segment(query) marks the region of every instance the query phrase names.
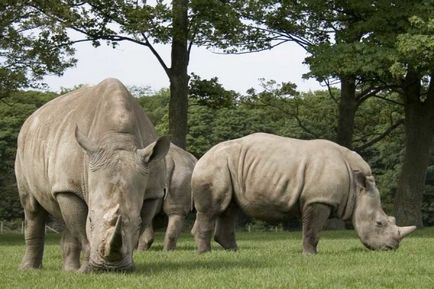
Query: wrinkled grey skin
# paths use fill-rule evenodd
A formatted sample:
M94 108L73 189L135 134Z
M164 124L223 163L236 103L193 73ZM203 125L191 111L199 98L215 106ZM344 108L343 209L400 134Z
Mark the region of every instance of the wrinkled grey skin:
M177 240L182 230L185 219L187 215L192 209L191 186L191 176L197 160L193 155L171 143L169 151L165 158L167 171L167 191L164 199L161 199L160 208L157 213L162 210L168 217L168 223L165 235L163 250L175 250ZM138 250L146 250L150 248L154 239L154 233L152 223L148 224L144 223L138 246Z
M65 271L131 271L134 267L132 256L134 247L137 243L142 218L152 218L141 211L157 206L158 200L163 196L166 176L164 157L168 150L170 142L166 137L158 138L153 126L136 101L119 81L114 79L107 79L93 87L84 87L50 101L35 112L25 121L19 135L15 168L20 199L24 209L26 224L25 233L26 251L21 264L22 269L41 268L44 243L44 227L48 214L62 220L65 224L62 243ZM83 262L80 267L80 251L83 251Z
M370 249L396 249L403 237L413 231L415 227L397 227L393 217L388 217L381 208L380 196L369 166L358 154L329 141L323 140L300 140L281 137L269 134L259 133L220 143L209 150L196 164L192 178L192 192L197 214L195 224L192 231L200 254L210 250L210 244L213 233L215 240L227 250L237 250L234 231L236 213L240 209L250 216L268 221L285 219L292 215L301 214L303 229L303 253L308 254L316 254L319 237L319 233L330 216L346 220L352 218L353 224L362 243Z

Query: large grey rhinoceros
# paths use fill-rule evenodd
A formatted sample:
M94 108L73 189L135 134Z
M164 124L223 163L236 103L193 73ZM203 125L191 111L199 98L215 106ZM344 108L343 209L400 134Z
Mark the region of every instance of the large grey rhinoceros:
M164 193L166 173L164 158L168 150L170 142L166 137L158 138L152 124L136 101L119 80L107 79L93 87L84 87L54 99L37 110L25 122L18 137L18 146L15 166L18 189L25 214L26 226L25 231L26 251L21 264L21 269L40 268L42 263L44 240L44 226L48 213L60 219L66 224L62 241L64 264L64 270L97 271L103 270L129 271L134 268L132 253L138 239L142 219L153 218L150 214ZM83 250L84 261L80 269L80 254Z
M173 144L171 144L169 151L166 156L167 180L167 190L165 198L161 199L160 208L156 213L158 213L162 210L168 217L168 223L164 240L164 250L175 250L177 240L182 230L185 218L192 209L191 186L191 176L197 160L193 155ZM152 223L148 224L144 224L138 246L138 250L145 250L149 249L153 242L154 238L154 233Z
M192 192L197 214L192 232L195 238L199 253L209 251L212 234L215 233L214 239L226 249L237 250L234 231L234 218L238 209L242 209L247 215L264 220L279 220L289 218L290 215L301 213L303 230L303 252L308 255L317 253L318 234L330 216L347 220L351 218L356 231L363 244L370 249L396 249L402 238L413 231L415 227L397 227L394 217L388 217L382 209L379 194L369 165L356 153L327 140L299 140L262 133L257 133L245 137L220 143L209 150L196 164L192 178Z

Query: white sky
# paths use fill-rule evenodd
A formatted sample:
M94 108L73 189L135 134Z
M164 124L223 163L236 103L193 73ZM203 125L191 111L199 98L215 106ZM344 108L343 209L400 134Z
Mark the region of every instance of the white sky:
M226 55L216 54L199 47L193 47L190 58L189 73L193 72L203 79L208 79L212 77L218 77L220 83L227 89L234 90L241 93L252 87L260 89L258 78L280 82L293 82L297 84L298 90L305 91L323 89L314 79L306 80L302 79L302 74L307 73L308 67L302 63L306 55L304 50L295 44L285 44L268 51L257 53L238 55ZM92 47L90 43L79 43L75 45L78 62L76 66L67 70L62 77L48 76L44 79L52 91L59 91L62 87L71 88L80 84L88 84L93 85L108 77L119 78L126 86L148 86L153 90L158 90L165 87L169 87L169 81L163 69L148 49L133 43L122 42L116 49L109 47L104 44L97 48ZM170 46L155 46L166 62L170 67Z

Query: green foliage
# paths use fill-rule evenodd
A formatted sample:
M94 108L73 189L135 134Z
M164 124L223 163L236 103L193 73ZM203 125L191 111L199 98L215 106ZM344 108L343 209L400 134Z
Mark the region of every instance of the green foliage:
M229 91L224 89L222 85L218 81L218 77L211 78L210 80L202 79L197 75L193 73L189 84L189 95L191 99L195 100L198 105L206 106L210 108L217 109L223 107L230 107L235 105L236 101L239 96L236 92L231 90Z
M399 52L402 56L402 60L400 62L400 68L407 63L411 63L417 70L426 74L432 72L432 67L434 63L434 18L423 19L422 17L416 16L412 16L410 19L411 26L410 30L406 33L398 35L397 48ZM431 15L428 17L432 17L432 13Z
M17 137L20 129L25 119L39 107L56 96L52 93L46 93L31 91L25 92L16 92L11 96L0 101L0 131L0 204L0 219L5 219L9 220L22 217L22 210L19 202L14 173L14 162L15 158Z
M215 110L202 106L198 106L192 105L189 116L189 132L187 136L188 144L187 150L199 157L217 143L231 139L238 138L256 132L261 132L278 133L279 123L270 121L271 116L262 110L250 109L243 105L236 106L232 108L223 108L219 110Z
M130 274L114 273L90 274L79 274L62 271L62 259L59 247L60 235L49 234L44 253L43 270L22 271L16 270L24 251L23 235L3 235L0 239L3 259L0 263L2 270L0 274L3 288L32 288L36 289L55 288L86 288L90 289L103 288L133 288L142 287L159 289L184 288L293 288L344 288L348 289L357 288L363 289L370 288L432 288L432 273L434 269L432 243L434 236L434 230L430 228L417 231L404 240L398 250L394 252L386 251L372 252L364 248L353 231L327 231L322 233L319 245L319 253L314 256L303 256L301 252L301 232L237 232L237 238L240 249L238 252L227 252L213 241L213 252L197 255L191 234L183 234L179 240L177 250L173 252L162 252L163 235L158 233L152 249L146 252L135 252L134 259L136 266L136 271Z
M168 121L168 106L170 93L168 89L163 89L153 94L148 94L143 95L142 93L138 99L139 103L143 108L146 113L161 135L167 133L167 129L166 131L163 126L168 125L167 119Z
M4 0L0 4L0 99L9 96L11 92L30 87L36 87L42 85L41 80L47 74L54 74L61 75L65 69L74 65L76 61L72 58L74 50L69 44L69 39L65 30L60 26L51 18L46 16L40 12L29 3L32 1L20 0L16 1Z

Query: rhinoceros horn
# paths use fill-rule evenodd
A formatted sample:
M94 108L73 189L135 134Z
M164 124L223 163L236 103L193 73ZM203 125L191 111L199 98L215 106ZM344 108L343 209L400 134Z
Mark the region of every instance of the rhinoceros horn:
M122 239L121 220L121 216L118 216L116 221L115 228L112 234L108 240L108 245L107 258L113 260L119 260L121 257Z
M399 231L401 239L402 239L409 234L416 230L416 226L407 226L403 227L399 227Z

